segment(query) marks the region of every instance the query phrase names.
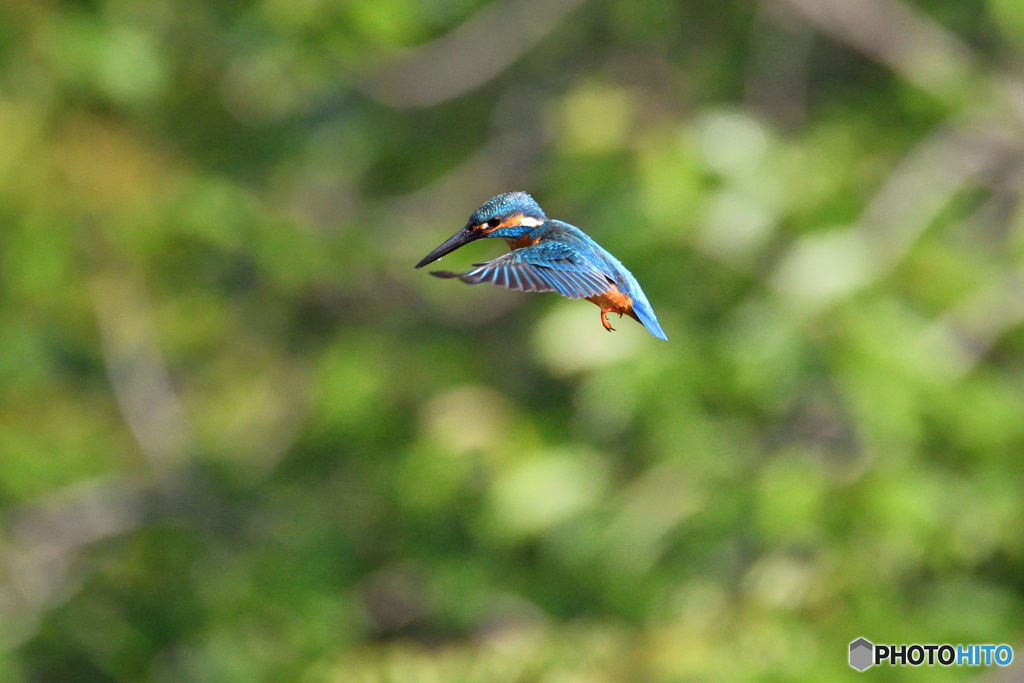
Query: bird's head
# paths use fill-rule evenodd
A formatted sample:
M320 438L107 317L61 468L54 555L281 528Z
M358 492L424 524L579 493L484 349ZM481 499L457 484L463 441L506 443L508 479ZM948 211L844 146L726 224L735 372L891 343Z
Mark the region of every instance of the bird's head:
M545 222L547 218L543 211L532 197L524 192L519 191L504 193L493 198L482 205L471 215L465 227L429 254L415 266L419 269L468 243L482 238L497 237L513 239L521 237Z

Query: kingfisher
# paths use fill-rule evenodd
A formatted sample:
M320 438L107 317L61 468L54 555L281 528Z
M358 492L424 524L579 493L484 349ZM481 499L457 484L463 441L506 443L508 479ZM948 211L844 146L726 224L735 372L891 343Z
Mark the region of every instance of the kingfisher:
M468 284L489 283L509 289L527 292L554 292L572 299L585 299L599 306L602 325L609 331L614 330L606 315L610 313L626 314L643 325L656 338L668 340L636 278L618 260L577 227L558 220L549 219L534 199L523 191L502 193L486 202L472 213L465 227L423 258L415 267L421 268L471 242L484 238L503 238L510 247L510 252L486 263L473 264L473 269L466 272L433 271L431 275L446 279L457 278Z

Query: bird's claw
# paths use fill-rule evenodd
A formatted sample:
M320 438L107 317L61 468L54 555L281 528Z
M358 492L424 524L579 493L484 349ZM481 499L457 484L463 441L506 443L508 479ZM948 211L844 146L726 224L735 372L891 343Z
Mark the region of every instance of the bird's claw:
M612 310L601 310L601 320L603 325L606 330L610 332L615 331L615 328L612 327L606 316L608 312L615 312ZM621 312L620 315L621 318Z

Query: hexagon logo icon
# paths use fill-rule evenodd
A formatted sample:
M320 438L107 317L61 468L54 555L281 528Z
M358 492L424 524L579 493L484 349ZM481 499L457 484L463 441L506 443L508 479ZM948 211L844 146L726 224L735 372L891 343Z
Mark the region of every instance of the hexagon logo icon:
M849 662L850 666L857 670L862 672L873 665L873 644L862 637L850 643L849 648Z

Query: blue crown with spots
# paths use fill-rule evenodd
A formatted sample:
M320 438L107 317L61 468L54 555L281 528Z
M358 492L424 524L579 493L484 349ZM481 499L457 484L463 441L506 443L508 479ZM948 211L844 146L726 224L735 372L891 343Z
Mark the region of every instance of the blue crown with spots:
M517 191L504 193L493 198L482 205L472 214L469 220L471 225L479 225L495 217L502 217L520 213L528 217L546 220L546 215L533 198L525 192Z

